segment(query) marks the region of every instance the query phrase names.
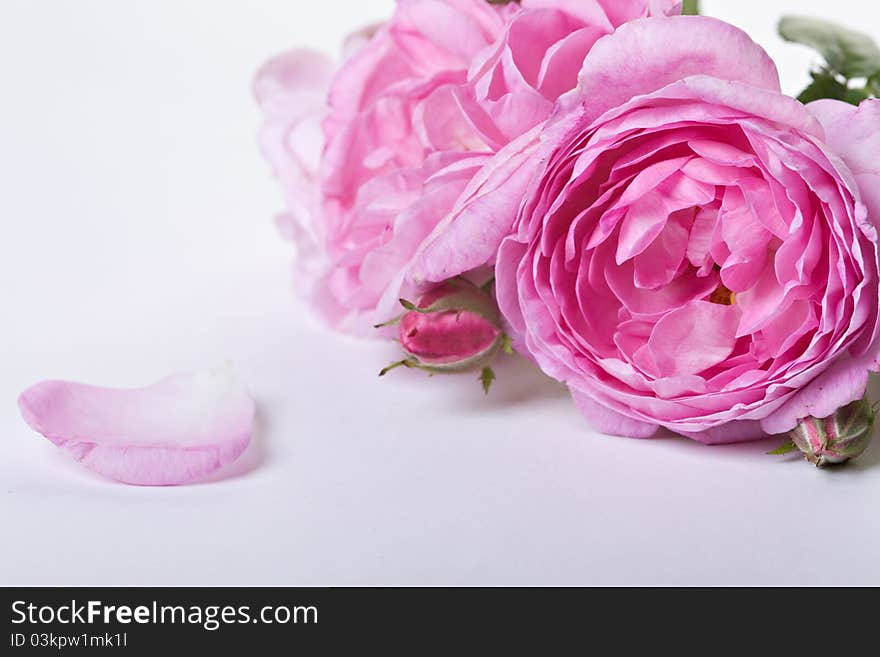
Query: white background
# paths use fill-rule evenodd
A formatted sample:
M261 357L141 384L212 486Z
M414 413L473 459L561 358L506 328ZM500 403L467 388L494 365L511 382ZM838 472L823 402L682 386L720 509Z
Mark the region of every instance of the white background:
M0 244L0 584L880 584L880 444L855 465L835 472L818 472L799 460L765 456L773 442L710 449L681 439L634 441L596 436L584 426L563 390L515 360L500 368L498 386L484 399L476 381L436 378L400 371L380 382L375 373L396 355L392 346L345 339L317 328L289 294L289 247L276 236L271 220L282 199L253 142L259 118L249 91L250 76L263 59L296 43L332 49L346 31L389 14L391 0L262 1L130 0L3 0L0 27L0 216L3 228ZM258 431L246 456L213 482L177 488L131 488L95 477L25 426L14 403L20 390L43 378L65 378L106 385L138 386L175 371L213 367L230 359L259 401ZM789 93L803 86L812 55L775 37L774 22L786 11L832 16L880 34L880 10L860 0L770 0L734 2L707 1L705 11L743 26L779 60Z

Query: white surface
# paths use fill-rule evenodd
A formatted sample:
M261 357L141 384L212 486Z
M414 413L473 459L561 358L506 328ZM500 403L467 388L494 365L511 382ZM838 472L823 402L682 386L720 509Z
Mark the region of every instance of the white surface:
M327 333L310 323L288 293L288 247L276 237L270 218L282 201L253 143L258 116L248 93L250 75L263 58L297 42L328 47L349 28L387 13L389 0L234 2L4 0L0 36L0 77L3 81L0 163L0 299L3 354L0 378L0 584L880 584L880 444L855 466L836 472L817 472L802 462L765 456L772 443L710 449L681 439L634 441L595 436L586 429L562 390L517 361L502 367L496 389L484 400L476 383L397 372L380 382L375 372L395 355L393 346L358 342ZM107 385L141 385L175 371L212 367L231 358L259 401L259 428L254 446L222 481L180 488L128 488L91 475L25 426L15 407L17 393L42 378L66 378ZM730 2L706 1L706 11L745 26L780 59L787 90L795 93L805 78L810 54L773 37L774 21L786 10L835 16L880 32L880 13L859 0Z

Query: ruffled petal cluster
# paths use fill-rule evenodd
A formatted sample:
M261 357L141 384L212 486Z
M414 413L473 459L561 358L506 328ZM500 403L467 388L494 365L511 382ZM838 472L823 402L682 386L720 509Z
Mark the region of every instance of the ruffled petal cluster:
M323 318L334 327L354 333L369 333L373 324L388 319L401 295L412 296L436 283L492 262L502 239L509 233L519 196L528 181L527 171L515 165L525 163L532 139L520 139L547 121L559 96L574 88L585 56L598 39L630 20L679 12L681 3L667 0L524 0L520 3L491 4L483 0L398 0L396 11L388 22L354 40L358 44L328 82L329 106L321 109L322 131L314 130L315 104L292 101L325 77L301 70L302 53L284 55L259 73L255 88L268 117L262 144L287 194L289 210L281 219L285 232L299 244L298 283ZM317 181L303 193L302 182Z
M515 233L504 242L497 263L500 305L520 345L548 374L567 383L585 415L604 431L640 436L652 435L659 426L708 442L738 441L788 431L805 415L823 417L864 395L868 369L877 367L878 248L876 231L878 166L868 153L877 132L877 101L867 101L860 110L834 101L807 107L780 93L775 66L761 49L740 30L711 18L684 17L633 22L598 43L584 63L579 90L564 99L557 124L544 130L543 164L520 209Z

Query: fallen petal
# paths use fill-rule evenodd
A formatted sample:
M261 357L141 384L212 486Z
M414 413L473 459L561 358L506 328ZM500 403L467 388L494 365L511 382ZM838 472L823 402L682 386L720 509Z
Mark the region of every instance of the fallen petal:
M134 485L178 485L202 477L237 459L249 444L255 410L255 403L229 367L221 370L189 374L176 374L150 386L137 389L112 389L71 382L47 381L36 384L21 394L18 401L21 414L29 426L69 453L83 465L107 477Z

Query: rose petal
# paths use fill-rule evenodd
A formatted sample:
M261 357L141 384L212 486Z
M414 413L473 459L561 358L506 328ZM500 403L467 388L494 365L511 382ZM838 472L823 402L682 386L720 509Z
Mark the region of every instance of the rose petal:
M112 389L65 381L47 381L36 384L21 394L18 401L21 414L29 426L72 455L74 459L100 474L126 483L140 485L177 485L202 477L237 459L250 442L255 406L253 400L228 367L222 370L190 374L176 374L150 386L138 389Z
M734 306L725 306L703 301L692 301L686 305L665 315L655 326L648 344L663 377L697 374L723 361L732 353L736 340L735 334L740 310Z
M712 76L723 80L743 82L755 87L779 91L778 70L768 54L742 30L716 19L702 16L682 16L659 20L639 20L627 24L597 42L586 59L580 74L578 90L565 97L563 102L568 107L582 105L585 120L589 121L637 96L648 94L693 75Z
M484 165L463 192L455 209L440 223L426 240L414 259L410 272L411 279L420 283L425 281L440 282L494 260L501 242L510 232L518 208L535 168L534 155L538 128L512 142Z
M265 119L260 131L259 140L262 151L282 183L291 205L297 210L306 205L315 179L324 142L320 126L325 109L327 92L334 67L334 61L323 54L308 50L293 50L278 56L264 64L255 77L253 85L254 94L263 111Z
M312 107L304 106L304 101L316 96L321 98L321 106L326 95L336 65L330 57L320 52L304 49L296 49L281 54L266 62L256 74L253 84L254 94L262 109L268 114L288 119L311 111Z
M880 122L880 100L874 99L865 100L858 108L838 100L823 99L809 104L807 108L822 124L826 132L826 143L833 152L843 158L854 174L880 174L880 165L877 155L880 144L880 131L876 130Z
M287 52L272 59L261 68L254 79L253 92L265 116L259 132L260 148L282 186L287 204L287 211L276 216L276 223L283 237L296 243L298 254L295 279L298 290L307 295L322 260L319 233L314 221L315 190L321 153L324 145L321 124L325 111L327 93L334 68L334 61L321 53L301 49Z
M729 422L723 425L712 428L702 432L681 432L687 437L707 445L719 445L753 441L766 437L766 433L762 430L760 422L751 420L743 420Z
M647 423L627 417L602 405L583 393L572 389L571 394L576 405L590 425L599 432L609 435L637 438L651 438L658 429L658 425Z
M799 420L808 416L820 418L828 417L840 408L865 396L868 380L868 362L865 358L853 359L848 355L844 355L804 388L795 393L788 401L773 413L761 421L762 428L769 434L781 434L794 428Z

